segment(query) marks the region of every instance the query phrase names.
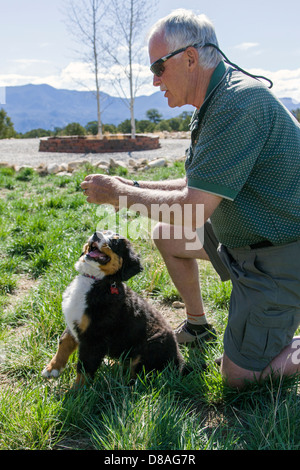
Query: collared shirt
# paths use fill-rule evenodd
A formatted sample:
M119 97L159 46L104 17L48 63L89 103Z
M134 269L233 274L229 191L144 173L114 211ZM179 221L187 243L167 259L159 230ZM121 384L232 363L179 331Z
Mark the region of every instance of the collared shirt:
M235 248L268 240L277 245L288 243L300 238L300 126L298 122L264 84L235 70L221 62L214 71L202 107L194 113L191 123L191 145L187 152L186 169L188 186L220 196L224 198L210 219L219 241L230 248Z

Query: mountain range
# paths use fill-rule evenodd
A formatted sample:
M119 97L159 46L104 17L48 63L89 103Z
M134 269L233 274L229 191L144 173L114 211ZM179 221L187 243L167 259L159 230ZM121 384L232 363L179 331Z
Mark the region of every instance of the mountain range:
M57 89L48 85L29 85L6 87L6 104L1 105L11 119L17 132L24 133L33 129L41 128L53 131L55 127L63 127L72 122L77 122L84 126L89 122L96 120L96 98L94 93L90 91L81 91ZM165 120L175 117L185 111L194 111L193 107L188 105L180 108L170 108L167 101L162 92L158 91L149 96L138 96L135 100L135 118L139 120L146 119L146 111L155 107ZM126 119L130 118L129 108L121 98L112 96L101 92L102 120L104 124L118 124ZM289 98L281 98L282 103L291 111L300 108L300 104Z

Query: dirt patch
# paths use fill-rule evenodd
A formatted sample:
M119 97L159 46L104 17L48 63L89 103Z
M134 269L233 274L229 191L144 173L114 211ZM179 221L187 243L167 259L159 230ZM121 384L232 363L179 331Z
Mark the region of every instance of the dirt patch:
M163 315L165 319L169 322L173 329L178 327L178 326L186 317L185 312L185 308L174 308L172 305L158 299L159 300L151 299L147 299L149 303L150 303Z
M11 294L7 294L7 296L9 300L8 308L12 308L14 306L27 295L32 288L37 285L38 281L27 277L28 276L24 276L20 275L18 278L16 290Z
M38 284L38 280L31 279L23 275L19 275L17 281L17 286L13 293L8 293L7 296L8 302L5 310L10 310L13 308L27 296L31 290L33 288Z

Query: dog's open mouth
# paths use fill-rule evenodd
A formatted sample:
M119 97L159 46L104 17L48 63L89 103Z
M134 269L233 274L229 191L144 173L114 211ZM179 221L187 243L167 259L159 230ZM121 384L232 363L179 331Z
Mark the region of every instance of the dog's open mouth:
M90 250L87 255L90 259L91 258L99 263L103 265L108 263L109 262L111 258L105 253L99 250L97 246L93 244L90 248Z

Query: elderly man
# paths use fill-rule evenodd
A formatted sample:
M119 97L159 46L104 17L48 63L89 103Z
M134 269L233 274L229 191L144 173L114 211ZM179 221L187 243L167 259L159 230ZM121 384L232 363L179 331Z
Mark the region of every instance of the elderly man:
M153 26L149 39L149 52L154 85L164 92L170 108L190 104L196 108L191 124L191 145L187 152L185 179L172 181L135 183L125 179L100 175L89 175L82 184L89 203L109 203L118 206L120 196L126 196L128 208L137 203L151 216L151 205L156 204L178 205L182 208L191 207L190 219L173 216L167 227L162 216L152 236L186 305L187 319L176 332L179 343L187 343L205 339L211 332L211 326L207 324L199 284L197 259L210 260L222 279L232 281L232 291L228 321L224 337L224 352L220 370L230 386L240 388L248 381L263 379L272 373L290 375L300 371L300 338L293 336L300 322L300 126L262 82L233 67L225 65L212 24L204 15L197 16L187 10L177 10ZM202 246L187 250L188 231L180 240L174 234L176 225L187 223L191 229L202 233L198 216L203 207L204 237ZM170 237L163 236L167 228Z

